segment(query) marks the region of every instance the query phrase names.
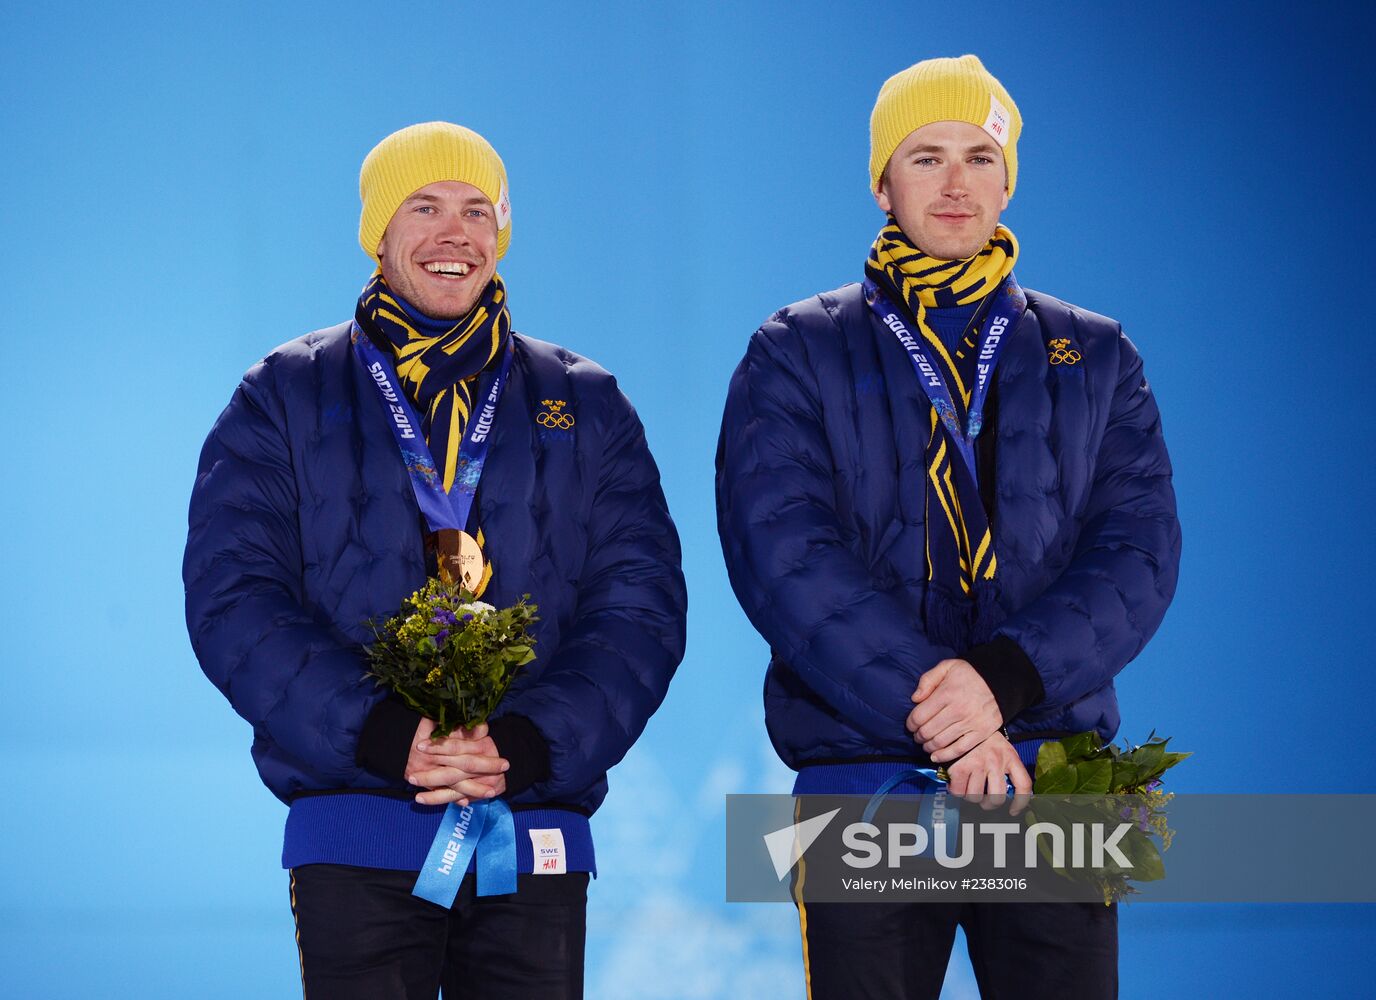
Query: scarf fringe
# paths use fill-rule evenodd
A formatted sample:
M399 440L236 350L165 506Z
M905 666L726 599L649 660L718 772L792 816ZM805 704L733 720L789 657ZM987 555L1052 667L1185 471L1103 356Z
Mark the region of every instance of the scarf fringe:
M973 599L962 592L958 593L935 580L928 580L926 592L924 614L927 637L933 642L959 651L991 641L997 628L1006 620L1006 615L998 602L999 587L995 581L981 580L975 586Z

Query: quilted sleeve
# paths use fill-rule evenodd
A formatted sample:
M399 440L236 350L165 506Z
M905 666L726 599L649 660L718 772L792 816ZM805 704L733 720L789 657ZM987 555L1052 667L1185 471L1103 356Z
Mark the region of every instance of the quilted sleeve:
M687 603L679 543L638 416L610 379L596 447L598 474L590 515L587 555L579 585L576 617L536 684L503 702L501 714L529 718L549 746L548 776L531 787L530 798L548 801L567 800L589 787L624 757L662 701L684 651Z
M183 565L188 629L193 647L205 673L243 718L328 785L344 785L360 771L354 760L357 735L370 708L384 695L365 674L362 648L303 608L301 552L297 512L299 499L282 417L273 411L273 394L252 379L261 367L245 378L214 426L202 450L189 513L189 533Z
M1098 454L1093 483L1077 544L1068 568L1037 599L1002 624L996 634L1012 639L1029 657L1041 676L1046 695L1038 709L1068 705L1105 684L1139 653L1159 626L1176 588L1181 542L1170 463L1162 434L1160 416L1135 347L1119 332L1120 365L1110 415Z
M717 456L717 497L719 533L732 586L748 618L773 649L824 702L870 738L881 743L907 737L904 724L920 674L955 651L927 641L919 621L899 600L877 589L865 565L844 542L834 502L838 484L824 430L817 388L797 338L786 323L772 319L754 335L729 387Z

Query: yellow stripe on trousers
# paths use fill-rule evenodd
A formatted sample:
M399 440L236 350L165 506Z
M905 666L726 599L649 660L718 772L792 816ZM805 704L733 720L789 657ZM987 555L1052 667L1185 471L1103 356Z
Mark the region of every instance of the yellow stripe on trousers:
M794 898L799 915L807 1000L812 1000L809 950L807 932L807 915L803 895L803 889L805 878L805 860L800 856L797 862L797 876L794 882ZM801 814L801 800L795 800L795 825L799 822Z
M295 938L297 943L299 964L301 973L302 991L303 1000L306 1000L306 986L304 964L304 955L301 945L298 912L297 914L296 886L294 870L290 870L290 895L295 931Z

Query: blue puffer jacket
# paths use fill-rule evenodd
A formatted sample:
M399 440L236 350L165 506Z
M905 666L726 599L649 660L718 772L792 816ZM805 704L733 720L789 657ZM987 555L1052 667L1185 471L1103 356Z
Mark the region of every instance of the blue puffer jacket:
M752 339L730 385L718 455L718 525L733 587L748 616L773 650L765 688L767 725L777 752L790 765L880 756L913 757L916 749L903 724L920 674L959 651L933 644L924 634L924 456L930 408L906 353L868 308L859 285L849 285L787 307L770 318ZM1005 346L998 368L994 531L998 566L999 637L1017 644L1040 678L1044 696L1010 721L1012 735L1097 729L1107 741L1120 724L1112 677L1140 651L1159 625L1176 586L1180 541L1170 469L1157 410L1136 351L1115 321L1029 291L1029 310ZM1077 363L1049 364L1050 343L1061 338L1081 357Z
M190 531L184 566L189 631L204 671L254 729L253 755L264 783L284 802L303 790L384 788L397 783L363 769L355 758L361 729L383 693L365 673L366 619L388 617L427 577L419 510L376 390L352 354L345 324L286 343L248 372L205 443L190 509ZM591 812L606 794L605 772L624 756L662 700L683 651L686 602L679 547L640 422L611 376L597 365L553 345L516 335L512 378L499 406L478 507L495 573L483 599L502 607L529 593L539 606L535 661L523 668L493 717L516 714L532 722L549 749L547 778L513 797L513 803L560 803ZM541 426L546 400L562 400L572 427Z

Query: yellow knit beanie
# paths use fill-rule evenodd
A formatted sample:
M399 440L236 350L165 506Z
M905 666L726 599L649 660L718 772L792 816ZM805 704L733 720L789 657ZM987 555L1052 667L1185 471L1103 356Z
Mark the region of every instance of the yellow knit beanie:
M1011 196L1015 188L1017 173L1017 143L1022 127L1021 116L1011 97L999 81L988 72L975 55L965 55L958 58L936 58L922 61L889 78L882 86L871 116L871 146L870 169L872 190L877 192L882 175L895 149L916 129L937 121L967 122L983 129L1002 147L1007 171L1007 192Z
M359 182L362 207L359 231L360 245L376 261L378 246L391 219L404 200L420 188L437 181L453 180L468 183L479 189L491 201L496 211L498 231L497 258L504 257L510 242L510 206L506 172L501 159L487 140L472 130L446 122L430 122L406 127L386 137L369 152L362 165Z

